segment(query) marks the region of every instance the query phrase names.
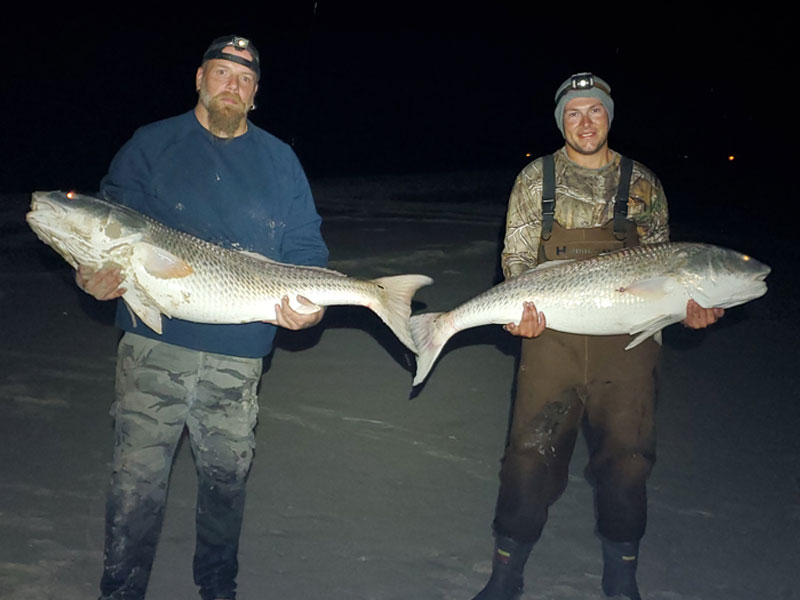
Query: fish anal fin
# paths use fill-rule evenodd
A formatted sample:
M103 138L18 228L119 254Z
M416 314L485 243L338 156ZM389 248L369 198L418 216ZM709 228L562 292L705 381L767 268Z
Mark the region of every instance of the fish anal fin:
M163 248L147 242L137 242L134 247L134 254L141 262L146 272L152 276L162 279L167 279L182 278L190 275L193 271L192 267L183 260Z
M122 297L125 302L126 306L131 314L134 327L136 326L136 321L133 315L138 316L141 321L156 333L163 334L161 311L146 298L141 295L133 288L129 287Z
M290 307L296 312L300 314L312 314L319 311L323 308L307 299L304 301L294 300L290 298Z
M661 341L661 337L660 333L662 329L680 320L683 316L670 314L668 315L660 315L652 319L631 328L629 332L631 335L638 334L625 348L625 350L631 349L640 344L651 336L656 336L656 340L660 345Z

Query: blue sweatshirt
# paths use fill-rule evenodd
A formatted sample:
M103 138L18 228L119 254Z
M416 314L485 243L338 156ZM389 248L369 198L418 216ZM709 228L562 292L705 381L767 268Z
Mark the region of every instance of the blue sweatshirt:
M193 111L141 127L116 155L100 185L101 194L108 199L130 207L171 227L224 247L256 252L278 261L301 265L326 266L328 251L320 232L321 220L316 210L306 176L291 147L249 122L245 135L230 139L222 139L212 135L197 120ZM124 330L169 343L207 352L246 357L262 357L270 353L276 327L261 322L229 325L202 324L163 317L163 335L155 333L137 318L135 324L121 299L117 307L116 324Z

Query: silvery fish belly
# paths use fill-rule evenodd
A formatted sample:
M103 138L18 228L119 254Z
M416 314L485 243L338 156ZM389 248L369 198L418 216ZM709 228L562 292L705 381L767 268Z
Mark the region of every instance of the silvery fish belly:
M458 331L485 324L519 323L525 301L530 301L545 315L548 327L563 332L591 335L631 334L636 336L625 348L632 348L669 325L685 319L688 299L693 299L703 307L730 308L762 296L767 290L765 279L771 268L748 256L725 248L699 243L664 243L620 250L586 260L550 262L508 280L446 313L429 313L411 317L411 333L418 351L417 368L414 385L423 381L447 340Z
M226 249L170 228L131 209L93 197L61 192L35 192L26 220L39 238L52 247L76 269L80 264L95 270L113 264L121 266L126 292L123 297L129 309L154 331L162 333L161 315L204 323L239 323L274 320L275 305L288 295L292 309L302 313L314 312L331 305L361 305L373 310L406 346L415 351L408 329L411 299L418 288L433 282L425 275L401 275L368 280L356 279L332 270L279 263L257 254ZM298 303L298 294L311 301L311 305Z

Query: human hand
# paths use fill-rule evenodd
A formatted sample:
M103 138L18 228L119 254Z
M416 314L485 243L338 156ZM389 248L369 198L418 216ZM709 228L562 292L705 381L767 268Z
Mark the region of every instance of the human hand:
M75 280L78 287L98 300L104 301L121 297L127 290L121 286L123 279L120 266L106 266L95 272L87 266L80 266L76 271Z
M309 313L301 313L297 312L290 307L288 296L284 296L281 300L281 304L275 306L276 316L274 320L268 322L290 330L299 330L309 328L319 323L324 315L324 307L319 307L319 310ZM304 296L297 295L298 303L308 306L316 306Z
M523 314L519 324L509 323L504 325L504 329L513 335L528 338L534 338L540 336L546 327L546 319L544 313L537 311L533 302L523 302Z
M681 322L686 326L693 329L700 329L705 328L719 320L724 314L724 309L715 307L709 308L702 308L695 300L690 299L687 304L687 310L685 319Z

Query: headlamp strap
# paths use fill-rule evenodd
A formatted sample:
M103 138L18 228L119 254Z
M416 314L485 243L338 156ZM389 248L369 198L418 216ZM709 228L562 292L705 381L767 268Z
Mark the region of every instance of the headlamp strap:
M581 73L571 76L570 85L564 88L558 95L556 99L556 105L567 93L578 90L587 90L595 87L605 93L610 95L610 89L596 80L592 74L587 72L588 73Z
M210 52L204 56L204 60L219 59L232 61L247 67L253 70L257 75L259 72L259 66L254 62L236 54L223 52L221 48Z

